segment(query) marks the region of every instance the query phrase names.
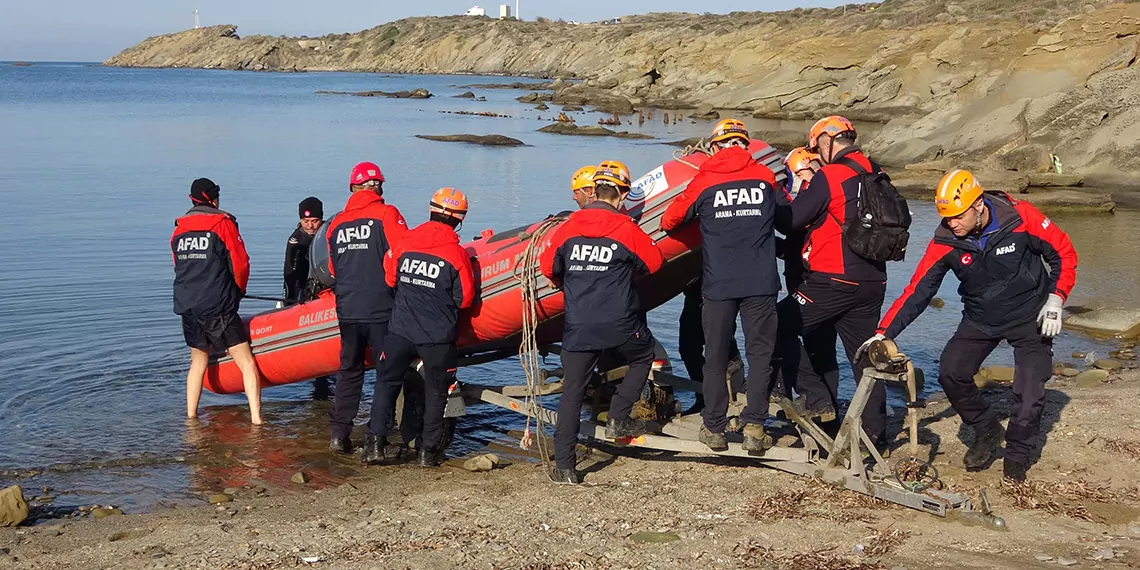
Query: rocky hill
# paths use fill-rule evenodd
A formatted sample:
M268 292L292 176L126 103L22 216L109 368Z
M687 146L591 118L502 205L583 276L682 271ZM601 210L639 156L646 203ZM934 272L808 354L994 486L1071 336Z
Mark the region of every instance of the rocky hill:
M1140 66L1135 65L1140 28L1140 4L1093 0L1087 3L1038 0L1009 3L998 0L888 0L880 4L771 13L737 13L726 15L651 14L631 17L616 25L505 21L463 17L405 19L360 32L312 38L238 37L235 26L217 26L150 38L105 62L109 66L214 68L256 70L333 70L418 73L491 73L586 79L572 86L560 85L554 101L606 102L608 107L713 107L762 117L803 119L839 111L855 120L886 123L867 144L886 164L901 165L936 160L951 160L1022 172L1044 172L1051 167L1050 153L1060 156L1066 169L1120 183L1140 176Z

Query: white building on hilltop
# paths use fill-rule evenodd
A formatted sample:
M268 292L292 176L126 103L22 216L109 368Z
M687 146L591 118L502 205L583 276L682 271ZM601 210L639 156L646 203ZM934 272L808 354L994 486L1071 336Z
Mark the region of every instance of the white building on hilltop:
M500 5L499 18L502 19L507 19L511 17L511 7L507 4Z
M485 9L481 7L476 5L471 8L465 12L464 16L481 16L479 17L486 16Z

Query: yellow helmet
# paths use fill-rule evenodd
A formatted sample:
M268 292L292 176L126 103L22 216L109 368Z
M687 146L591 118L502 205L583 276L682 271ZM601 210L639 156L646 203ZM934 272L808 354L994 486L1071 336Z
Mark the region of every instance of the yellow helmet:
M606 160L598 165L592 179L595 184L599 182L607 182L616 186L624 190L629 190L631 186L631 179L628 168L622 162Z
M572 191L577 191L594 187L593 177L597 169L597 166L589 165L578 169L573 175L570 182Z
M954 170L945 174L938 184L935 197L936 205L939 214L943 217L955 217L967 211L985 191L971 172L964 170Z
M750 141L749 134L745 125L742 121L735 119L725 119L718 122L713 130L711 143L716 143L736 137L742 138L747 145Z

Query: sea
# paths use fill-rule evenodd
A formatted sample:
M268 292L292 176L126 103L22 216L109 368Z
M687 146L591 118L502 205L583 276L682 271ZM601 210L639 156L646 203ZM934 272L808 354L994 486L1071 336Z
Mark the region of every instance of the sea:
M469 84L513 82L516 78L355 73L265 73L177 69L117 69L90 63L0 64L0 210L4 215L0 256L0 487L18 483L32 500L35 520L74 515L78 506L111 505L133 512L201 503L206 494L241 485L291 487L290 476L304 469L313 489L353 479L364 470L355 460L327 453L327 401L316 399L309 381L264 390L266 427L251 429L242 396L203 395L200 423L188 425L184 419L186 351L171 300L172 262L168 243L174 220L189 207L187 192L192 179L208 176L222 187L221 206L237 216L251 259L250 295L280 296L285 242L297 223L297 203L308 195L321 198L328 216L344 206L349 171L357 161L376 161L386 175L385 199L399 207L412 226L426 220L428 198L439 187L452 186L467 192L472 207L460 233L466 241L488 228L504 231L573 207L568 179L579 166L613 158L627 163L636 177L669 160L675 148L662 143L706 134L712 123L688 120L664 125L660 110L649 122L619 127L654 136L651 141L536 133L558 113L514 101L527 91L471 88L486 101L456 98ZM1071 234L1082 259L1071 303L1104 306L1133 302L1140 215L1120 211L1114 216L1057 216L1056 223ZM926 392L936 391L937 358L961 317L955 279L948 275L939 294L946 306L930 309L897 340L928 376ZM484 405L470 407L458 425L453 457L489 448L508 454L524 424L521 416ZM887 302L899 296L938 220L932 203L913 201L912 254L890 267ZM669 352L678 375L685 374L676 353L678 298L649 313L650 327ZM524 379L517 359L461 369L460 380L488 384L520 384ZM415 134L500 134L521 139L527 146L502 148L421 140ZM1070 360L1073 352L1105 354L1113 345L1066 331L1056 342L1057 360ZM322 95L316 91L408 90L423 87L436 96L421 100ZM754 129L807 129L807 123L749 120ZM987 363L1011 366L1012 352L1003 345ZM243 314L272 309L272 302L245 300ZM603 114L575 114L578 124L594 124ZM505 118L461 115L455 111L496 113ZM844 394L852 392L849 370L844 367ZM372 390L369 374L361 422Z

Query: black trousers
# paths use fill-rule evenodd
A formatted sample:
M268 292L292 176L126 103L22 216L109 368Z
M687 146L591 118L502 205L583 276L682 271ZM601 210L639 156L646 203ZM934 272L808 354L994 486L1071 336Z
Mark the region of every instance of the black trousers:
M384 342L388 329L388 323L347 323L343 321L339 323L341 342L340 367L335 385L333 404L329 411L331 438L350 436L354 420L358 412L362 391L366 350L371 347L375 361L384 350Z
M724 380L735 337L737 315L740 314L745 340L745 352L748 368L745 384L748 403L740 418L745 424L763 424L768 416L768 398L770 390L771 364L777 331L775 294L728 300L703 300L703 323L707 335L703 386L706 404L701 414L705 425L712 433L723 433L727 426L728 391Z
M679 353L690 379L699 383L703 383L704 376L703 369L705 362L704 350L705 346L705 333L702 314L703 300L701 294L702 280L698 280L684 291L683 306L679 319L678 348ZM744 383L744 374L743 370L733 375L732 384L734 390L742 390ZM733 338L730 359L740 358L739 348Z
M1042 337L1034 320L1013 328L1003 334L988 333L964 318L944 349L940 361L939 382L953 407L964 422L976 428L997 420L997 416L981 396L973 378L985 359L1003 339L1014 349L1015 369L1009 425L1006 434L1005 459L1026 464L1038 441L1040 424L1045 402L1045 384L1052 375L1052 339Z
M796 314L789 313L791 321L785 329L787 335L798 329L803 339L803 353L811 363L811 372L802 367L798 367L797 390L806 395L809 406L815 409L826 402L838 408L837 392L839 375L836 348L836 339L842 340L847 360L851 365L856 383L861 381L863 370L870 362L866 356L859 362L854 362L854 354L860 345L875 334L885 294L885 282L851 282L827 277L817 273L808 273L792 298L799 304L799 323L794 321ZM885 441L886 413L886 388L880 381L874 387L862 416L864 430L874 441Z
M572 469L576 463L575 449L581 422L581 410L590 376L605 350L574 351L563 350L561 357L563 372L563 391L559 402L555 430L555 452L556 466L560 469ZM654 339L648 328L643 327L623 344L611 349L629 364L629 370L611 400L609 418L628 418L646 383L654 360Z
M405 377L412 362L418 357L423 361L423 402L422 424L414 419L420 414L412 413L410 406L418 405L417 398L412 396L414 389L405 392L405 411L400 426L406 443L421 436L421 445L428 449L438 450L443 432L444 414L450 382L456 369L457 352L455 343L415 345L399 335L391 335L387 337L384 361L378 366L377 381L368 428L369 434L384 440L393 421L395 403L401 388L406 386Z

